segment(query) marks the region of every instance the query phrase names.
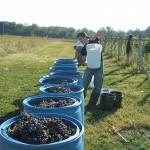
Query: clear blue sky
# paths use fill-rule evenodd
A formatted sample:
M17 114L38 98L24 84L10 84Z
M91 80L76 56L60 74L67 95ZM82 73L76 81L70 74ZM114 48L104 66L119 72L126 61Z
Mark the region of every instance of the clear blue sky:
M141 30L145 30L150 24L150 0L0 0L0 21L7 21L19 23L27 23L30 25L35 22L39 26L57 26L72 27L76 29L81 29L84 27L96 31L102 27L110 26L115 30L120 30L127 31L130 29L136 30L134 29L138 28Z

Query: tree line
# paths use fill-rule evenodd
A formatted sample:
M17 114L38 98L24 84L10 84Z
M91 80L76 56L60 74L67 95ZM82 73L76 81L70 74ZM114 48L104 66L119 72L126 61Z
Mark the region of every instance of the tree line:
M77 30L72 27L67 28L67 27L54 26L44 27L40 27L36 24L35 23L31 25L24 25L20 23L18 23L18 24L14 22L0 21L0 35L8 34L9 35L27 36L35 36L53 38L61 38L72 39L76 38L77 33L81 31L85 31L89 36L91 36L95 34L95 31L91 30L86 29L88 28L79 29ZM115 31L112 27L108 26L106 27L105 27L107 31L107 35L111 37L118 36L127 36L130 34L137 37L140 35L144 38L150 38L150 25L147 29L140 31L139 29L131 30L126 31L128 32L121 31L123 30Z

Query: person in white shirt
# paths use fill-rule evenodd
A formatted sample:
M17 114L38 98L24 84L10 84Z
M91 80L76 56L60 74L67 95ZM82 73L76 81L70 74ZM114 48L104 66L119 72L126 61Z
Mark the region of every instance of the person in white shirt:
M102 30L99 31L95 36L91 38L84 32L79 32L77 36L80 41L81 42L85 45L84 46L81 51L83 63L86 64L86 60L87 62L87 67L85 70L83 78L84 96L85 98L87 90L92 78L93 75L94 77L94 87L92 91L88 105L89 106L95 106L97 102L100 95L101 90L103 81L103 75L104 77L103 70L103 61L102 50L102 46L99 42L99 39L105 36L106 32L103 28Z
M81 52L81 51L84 46L84 44L79 41L81 40L78 40L75 46L74 47L75 51L76 49L76 55L74 59L77 59L78 65L79 66L83 65L82 57Z

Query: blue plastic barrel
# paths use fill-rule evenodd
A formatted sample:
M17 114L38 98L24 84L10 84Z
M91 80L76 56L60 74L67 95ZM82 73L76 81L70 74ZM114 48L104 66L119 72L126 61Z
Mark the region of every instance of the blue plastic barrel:
M74 67L78 68L78 63L65 62L61 62L55 61L54 64L54 66L57 66L55 67L60 66L65 66Z
M82 73L80 72L67 72L61 71L63 72L54 72L50 73L50 76L60 76L69 77L76 78L78 80L77 85L82 85ZM46 77L46 76L45 75L45 77Z
M60 114L67 115L74 118L78 120L82 123L84 118L83 119L81 108L82 110L82 103L81 99L76 97L70 96L58 96L42 95L35 95L37 96L32 96L27 98L23 100L24 112L31 113L56 113ZM43 100L45 101L49 101L51 99L56 101L61 100L68 100L70 99L74 101L75 102L71 105L65 107L49 108L36 107L33 105L35 105L43 101Z
M55 72L73 72L73 73L77 72L77 68L75 67L61 66L55 67L57 66L54 66L49 68L50 72L50 73Z
M70 95L81 99L82 101L82 107L81 109L83 117L84 119L84 97L83 90L84 90L83 86L77 85L60 85L64 88L69 88L74 92L66 93L52 93L48 92L48 89L54 87L61 86L59 85L45 85L40 87L39 88L39 94L43 95L47 94L45 95L56 96L70 96ZM84 120L83 121L84 123Z
M41 78L39 81L39 86L42 86L46 84L77 84L78 80L75 78L68 77L58 76L46 76L48 77Z
M0 130L0 148L4 150L31 150L29 149L36 150L73 150L84 150L84 128L82 124L77 120L71 117L63 115L57 114L33 114L39 116L44 115L44 116L49 118L54 117L60 118L69 123L70 123L70 125L76 126L78 129L76 133L72 136L67 139L60 141L48 144L42 144L38 145L32 144L27 144L16 140L8 136L6 130L7 132L7 127L14 123L20 119L19 117L15 117L10 119L6 121L2 124L1 123Z

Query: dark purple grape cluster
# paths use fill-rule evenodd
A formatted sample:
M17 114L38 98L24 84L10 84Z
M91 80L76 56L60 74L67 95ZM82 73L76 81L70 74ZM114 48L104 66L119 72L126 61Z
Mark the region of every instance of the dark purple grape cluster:
M68 93L75 92L70 89L71 88L60 86L54 86L56 87L51 87L46 89L47 92L54 93Z
M51 108L64 107L74 104L74 101L71 99L63 100L59 100L52 99L48 100L44 100L40 102L33 105L33 106L38 107L47 108Z
M55 142L60 141L66 139L75 134L77 130L75 126L68 125L70 124L66 122L65 121L65 120L58 118L55 117L47 118L43 116L38 116L30 115L26 113L22 113L20 116L20 120L14 123L7 128L7 134L14 139L24 143L31 144L46 144Z
M48 81L47 84L66 84L70 83L70 82L64 79L65 80L60 80Z

